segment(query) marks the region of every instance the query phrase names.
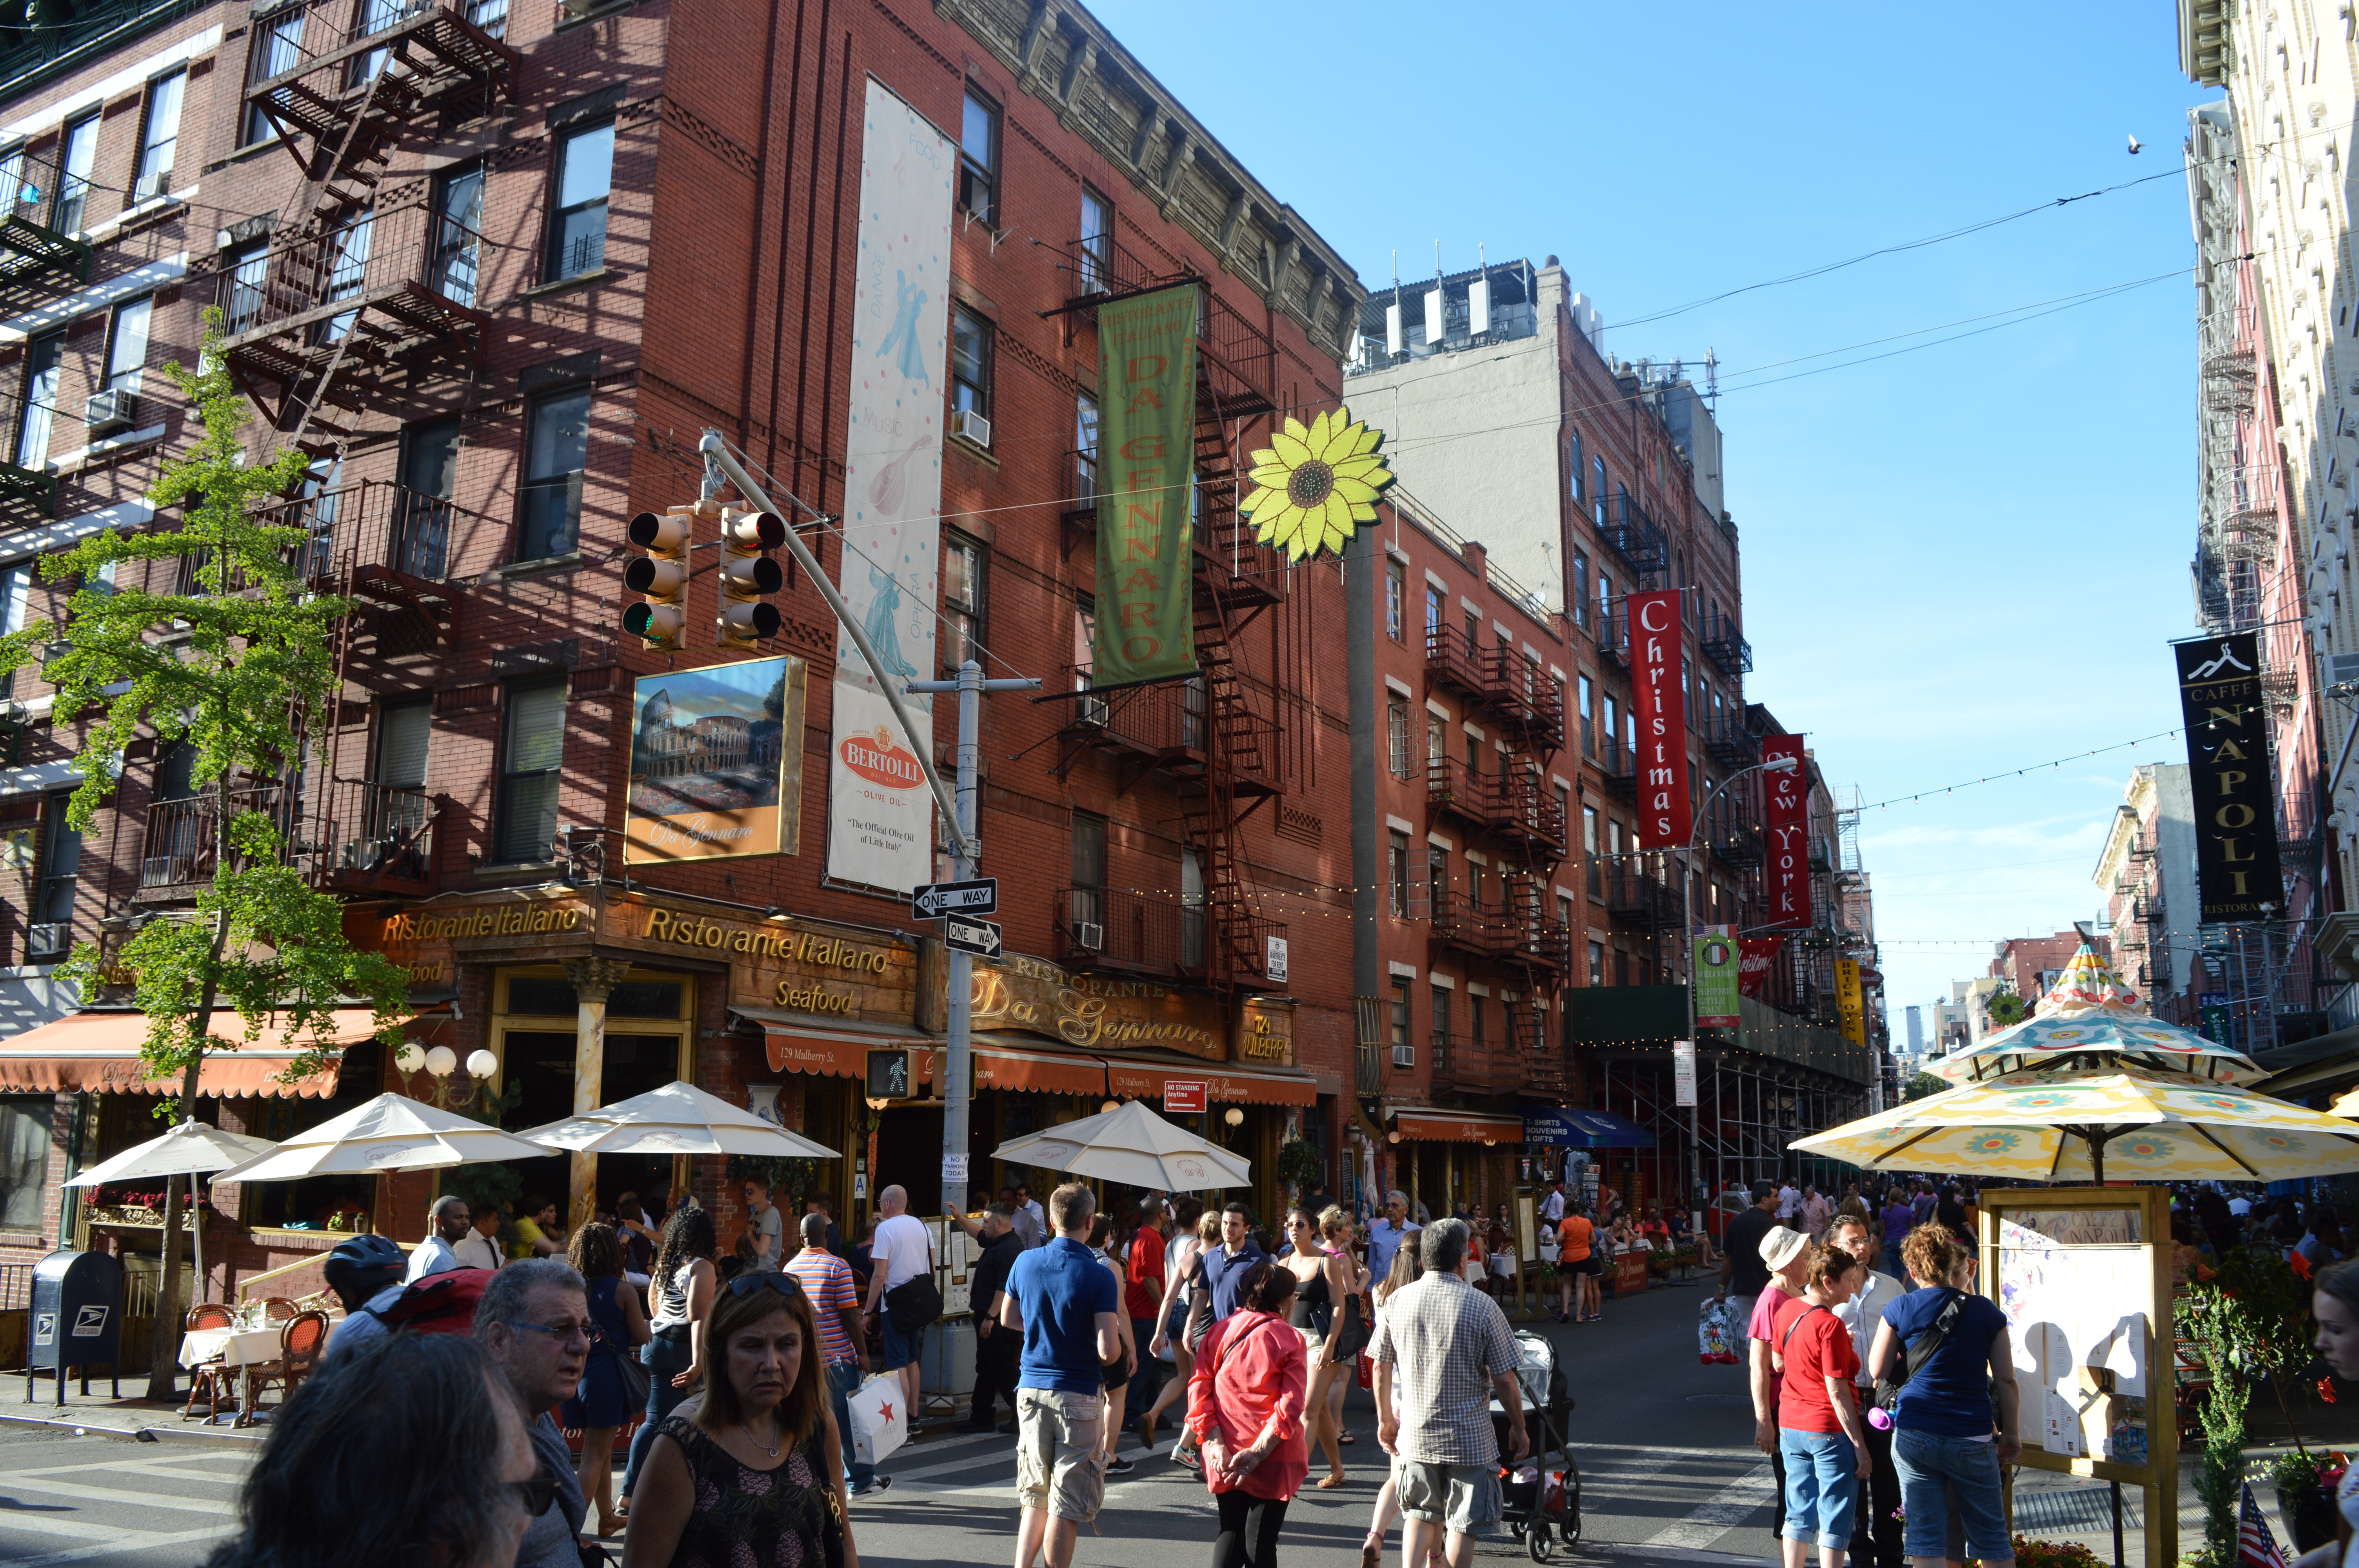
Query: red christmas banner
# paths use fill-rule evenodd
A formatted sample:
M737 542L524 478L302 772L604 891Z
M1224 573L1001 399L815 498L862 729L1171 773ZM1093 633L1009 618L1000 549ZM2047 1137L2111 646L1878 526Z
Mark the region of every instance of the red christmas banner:
M1690 843L1692 827L1684 713L1685 671L1679 590L1662 590L1630 596L1625 603L1631 629L1630 646L1639 791L1638 848L1647 850L1683 848Z
M1740 938L1739 980L1742 996L1758 999L1762 996L1776 960L1787 939L1782 936L1761 938Z
M1810 883L1806 765L1803 760L1804 740L1800 735L1775 735L1762 739L1764 762L1791 756L1797 765L1785 772L1765 771L1766 822L1768 842L1765 875L1767 926L1804 930L1811 925L1811 903Z

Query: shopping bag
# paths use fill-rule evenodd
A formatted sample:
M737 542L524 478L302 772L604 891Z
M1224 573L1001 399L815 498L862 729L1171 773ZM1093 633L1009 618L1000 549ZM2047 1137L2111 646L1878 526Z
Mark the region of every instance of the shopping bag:
M853 1461L872 1465L879 1463L905 1444L908 1436L908 1413L902 1382L897 1374L871 1374L847 1399Z
M1703 1364L1735 1364L1739 1359L1732 1308L1724 1299L1708 1297L1702 1302L1700 1313L1699 1339L1700 1361Z
M1360 1389L1372 1390L1374 1387L1374 1364L1370 1356L1364 1351L1356 1358L1355 1382Z

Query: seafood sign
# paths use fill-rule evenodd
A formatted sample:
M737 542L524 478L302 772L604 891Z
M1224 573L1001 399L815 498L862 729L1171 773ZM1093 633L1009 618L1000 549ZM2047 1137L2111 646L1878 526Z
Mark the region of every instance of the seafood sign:
M872 669L846 631L839 629L832 697L826 874L840 881L905 893L931 877L932 802L917 759L932 743L930 698L919 694L904 697L919 734L903 733L879 683L929 676L935 667L940 522L950 289L949 265L954 148L923 116L873 80L866 83L850 373L842 590L852 621L862 628L884 668Z

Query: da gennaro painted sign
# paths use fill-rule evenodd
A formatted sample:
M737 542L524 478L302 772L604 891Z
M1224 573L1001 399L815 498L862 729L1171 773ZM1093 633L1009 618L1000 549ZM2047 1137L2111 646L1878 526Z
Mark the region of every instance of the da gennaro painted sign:
M2174 645L2187 740L2193 805L2201 923L2260 920L2284 902L2256 633L2242 633Z

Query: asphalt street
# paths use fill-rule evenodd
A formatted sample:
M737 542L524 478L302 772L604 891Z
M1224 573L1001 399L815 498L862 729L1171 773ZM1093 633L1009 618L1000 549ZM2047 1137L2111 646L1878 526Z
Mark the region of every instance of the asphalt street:
M1699 1364L1693 1328L1701 1287L1660 1288L1629 1303L1608 1302L1603 1325L1540 1325L1560 1347L1577 1403L1570 1437L1583 1479L1582 1545L1557 1551L1556 1562L1692 1563L1769 1561L1768 1466L1749 1446L1750 1422L1739 1368ZM228 1528L250 1450L128 1442L0 1425L0 1563L17 1565L82 1563L151 1568L196 1568ZM923 1438L887 1461L893 1488L854 1504L855 1538L864 1563L1008 1563L1015 1522L1012 1439L940 1435ZM1076 1562L1090 1568L1173 1568L1208 1553L1215 1527L1201 1479L1170 1464L1168 1430L1156 1455L1142 1455L1130 1437L1122 1451L1140 1461L1133 1475L1113 1479L1094 1533L1084 1530ZM1369 1395L1355 1390L1350 1408L1349 1487L1328 1493L1307 1487L1290 1509L1282 1545L1289 1566L1339 1568L1353 1566L1384 1470ZM1492 1562L1524 1561L1524 1549L1502 1532L1482 1554ZM1397 1529L1388 1540L1387 1563L1397 1563Z

